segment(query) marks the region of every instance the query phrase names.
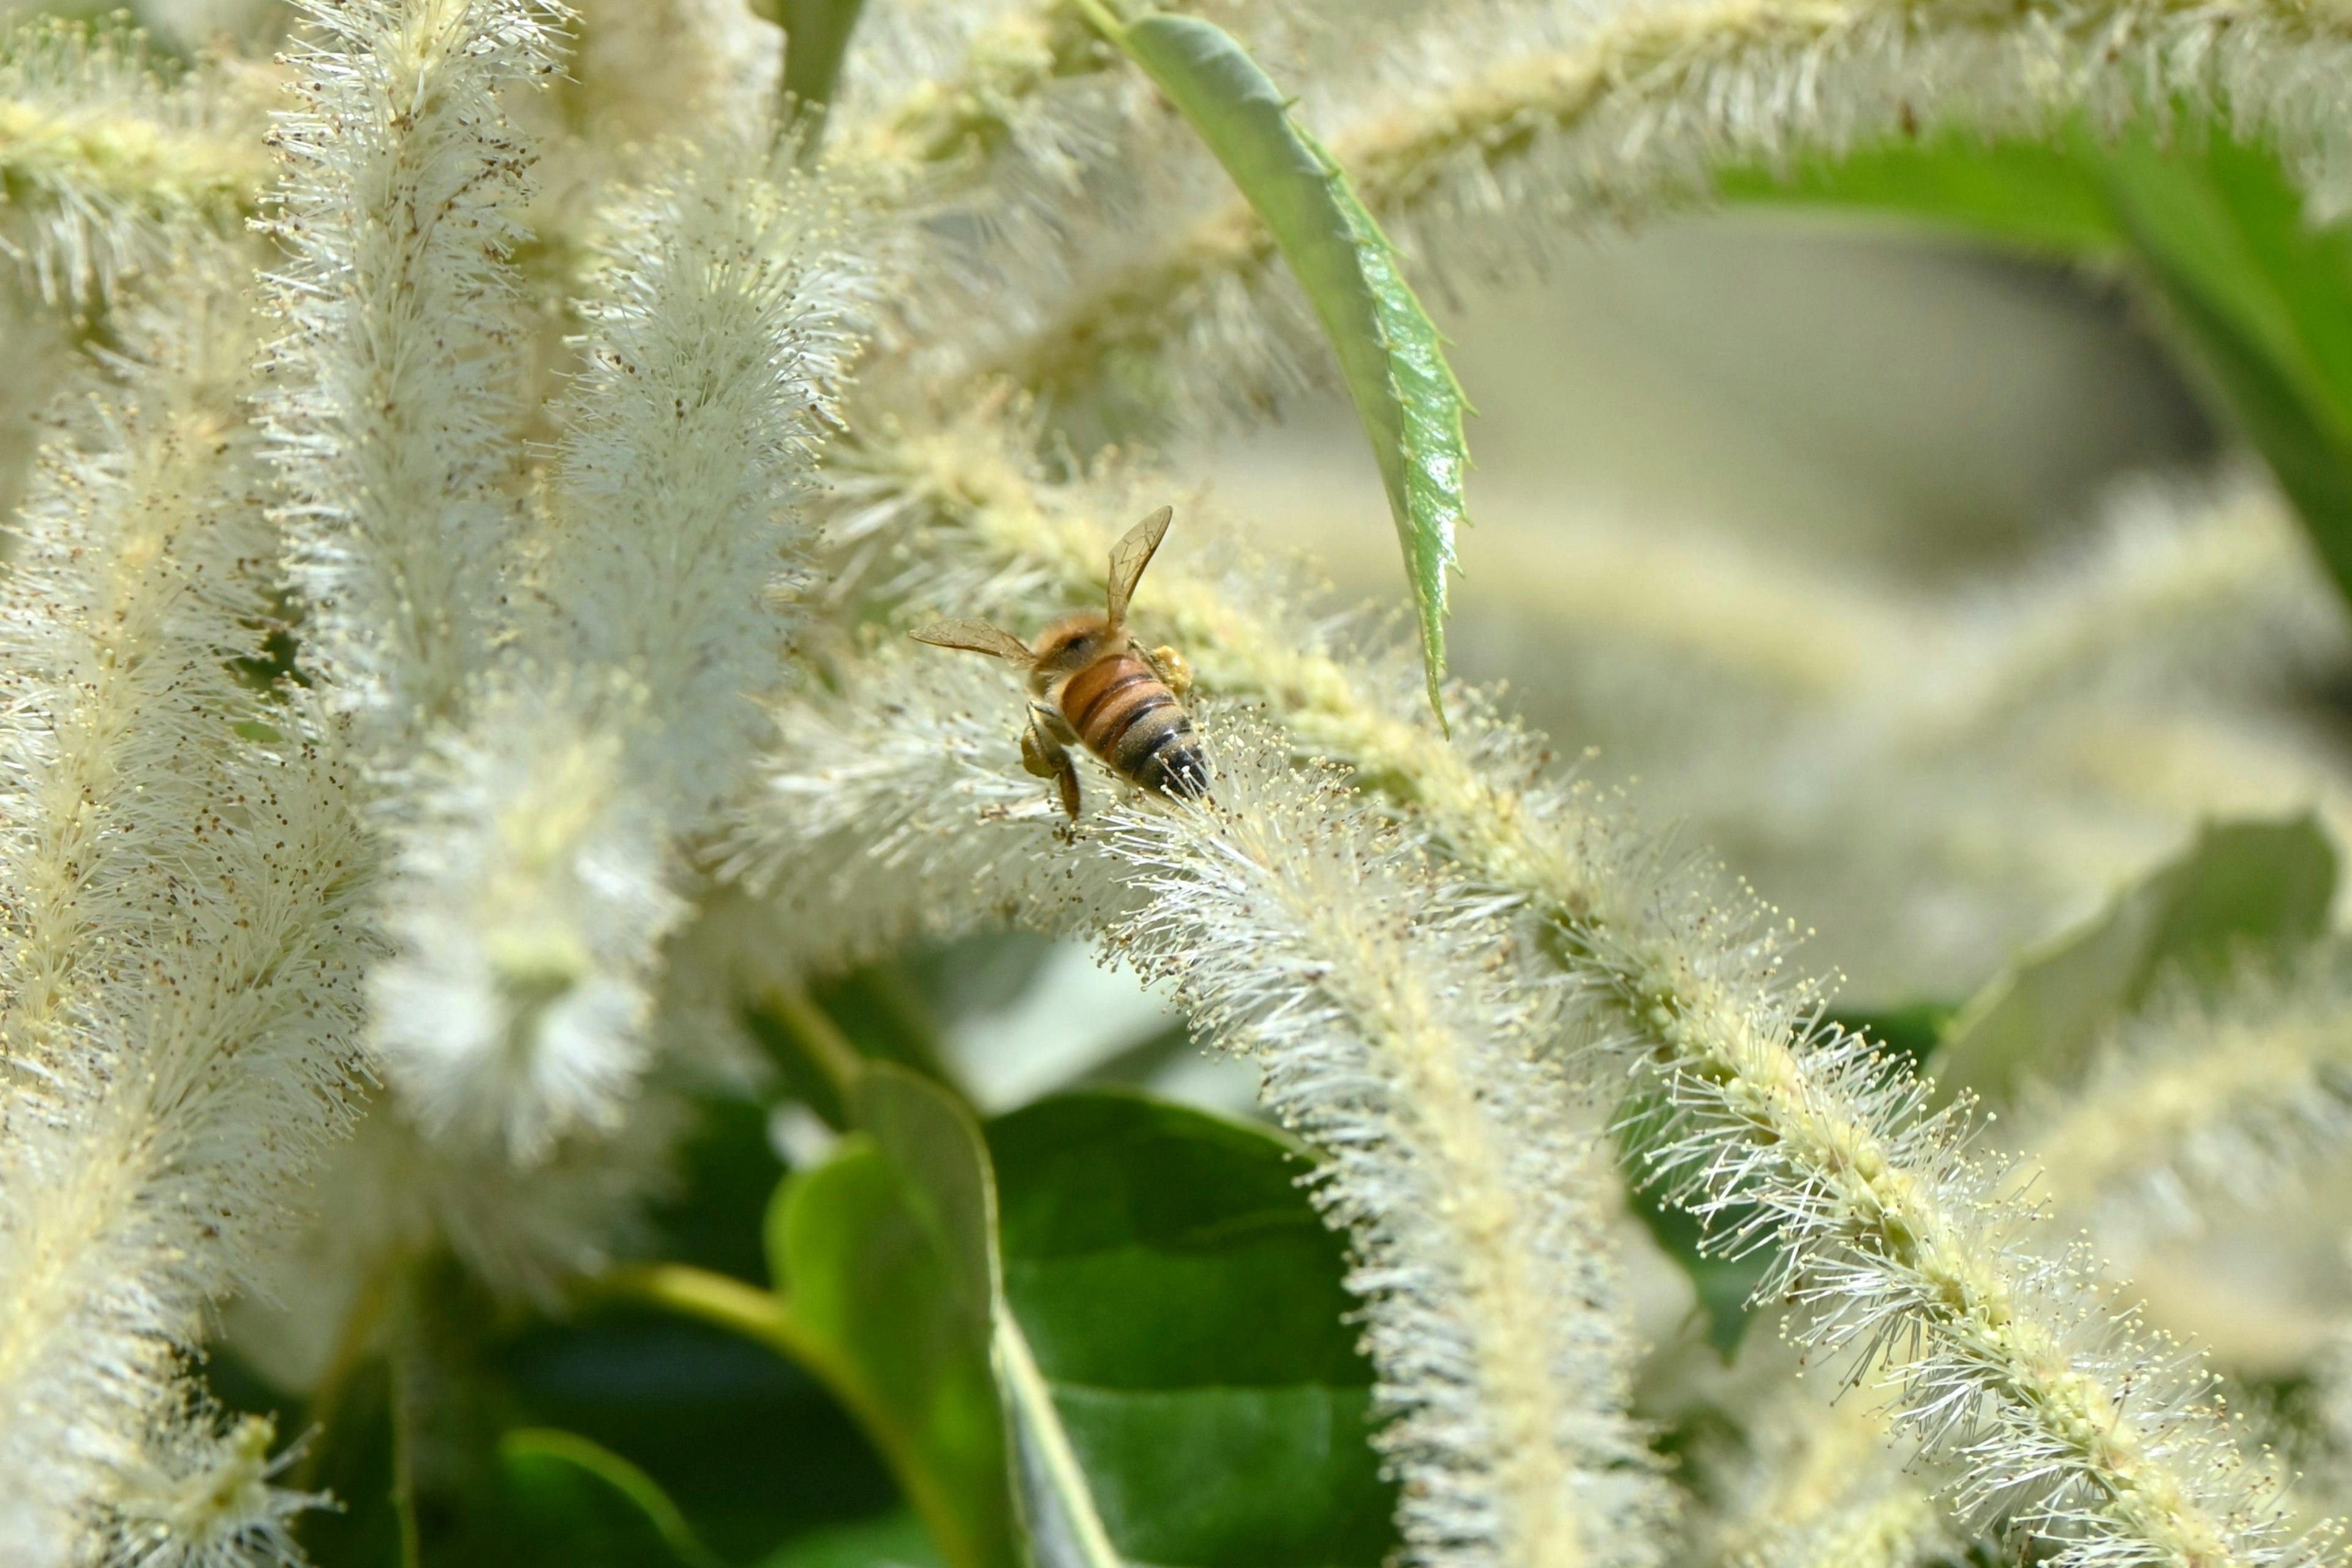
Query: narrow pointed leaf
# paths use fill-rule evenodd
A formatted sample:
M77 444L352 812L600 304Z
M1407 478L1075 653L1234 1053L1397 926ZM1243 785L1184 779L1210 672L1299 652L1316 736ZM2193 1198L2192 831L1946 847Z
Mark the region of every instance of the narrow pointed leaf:
M1332 158L1294 118L1280 89L1234 38L1209 22L1188 16L1150 15L1110 33L1185 116L1264 222L1317 311L1370 442L1386 489L1414 594L1430 698L1441 718L1448 569L1455 559L1454 531L1466 519L1463 490L1468 462L1463 423L1468 405L1444 356L1443 340L1403 276L1395 252Z
M2064 259L2120 256L2129 242L2116 221L2098 164L2076 141L1987 142L1979 133L1965 129L1929 137L1864 145L1836 158L1822 155L1801 159L1786 169L1733 168L1717 174L1715 188L1725 200L1744 204L1828 209L1932 226L2028 254Z

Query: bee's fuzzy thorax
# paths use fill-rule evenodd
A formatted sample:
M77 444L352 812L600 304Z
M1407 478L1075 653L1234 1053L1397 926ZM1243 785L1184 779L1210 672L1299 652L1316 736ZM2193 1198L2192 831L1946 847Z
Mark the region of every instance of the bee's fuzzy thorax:
M1108 629L1108 616L1098 610L1076 614L1054 623L1039 635L1034 645L1033 685L1041 697L1102 656Z

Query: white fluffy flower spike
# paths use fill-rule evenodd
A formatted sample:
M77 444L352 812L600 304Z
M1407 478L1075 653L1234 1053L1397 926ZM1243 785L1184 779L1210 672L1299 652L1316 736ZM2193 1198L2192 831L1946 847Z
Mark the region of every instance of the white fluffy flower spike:
M1267 1107L1325 1154L1317 1197L1357 1246L1350 1286L1367 1299L1368 1344L1392 1422L1378 1437L1404 1483L1400 1521L1412 1562L1452 1568L1639 1568L1656 1560L1664 1498L1639 1434L1623 1415L1630 1394L1630 1339L1595 1196L1607 1189L1590 1142L1561 1112L1570 1096L1537 1047L1556 1025L1544 993L1499 984L1508 929L1423 861L1417 850L1350 793L1293 769L1278 735L1245 721L1210 726L1219 770L1214 802L1193 807L1139 798L1108 814L1103 843L1147 902L1110 939L1150 976L1167 979L1207 1036L1260 1067Z
M289 1215L288 1192L345 1118L358 1042L362 945L352 927L365 865L336 731L293 692L272 701L242 686L230 664L268 616L272 536L258 503L254 443L232 423L253 330L232 259L202 249L182 256L174 311L125 321L140 357L96 397L79 449L57 449L25 515L5 591L5 731L0 731L0 932L6 940L0 1011L0 1561L27 1568L66 1563L128 1477L151 1473L188 1409L184 1354L201 1343L205 1306L235 1286Z
M271 231L290 255L275 288L277 310L291 330L270 352L272 448L294 494L285 511L298 585L310 603L304 657L365 724L363 739L389 756L413 742L424 725L457 713L471 676L486 665L504 560L520 521L506 489L520 445L512 382L521 320L507 265L531 152L503 116L499 89L554 70L550 25L561 9L523 0L305 0L314 34L297 57L302 108L283 118L276 138L287 168Z
M840 206L763 142L681 155L673 173L625 201L611 222L598 293L584 302L586 369L562 409L568 427L546 526L524 574L523 608L506 662L485 681L469 722L440 736L402 824L387 914L400 953L375 975L379 1041L392 1079L431 1133L501 1138L516 1156L537 1160L568 1130L616 1125L646 1063L658 946L686 907L675 891L681 839L708 826L751 753L761 714L751 699L779 685L791 624L781 593L807 532L795 510L800 485L853 351L864 276L843 257Z

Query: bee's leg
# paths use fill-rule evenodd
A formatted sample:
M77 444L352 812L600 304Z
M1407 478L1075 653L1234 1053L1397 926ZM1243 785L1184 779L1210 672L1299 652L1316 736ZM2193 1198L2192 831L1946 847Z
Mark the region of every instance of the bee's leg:
M1181 703L1188 699L1194 684L1189 661L1173 647L1161 646L1147 650L1138 649L1146 663Z
M1034 776L1055 780L1066 816L1074 822L1078 817L1080 803L1078 775L1066 748L1045 733L1034 712L1021 737L1024 769Z

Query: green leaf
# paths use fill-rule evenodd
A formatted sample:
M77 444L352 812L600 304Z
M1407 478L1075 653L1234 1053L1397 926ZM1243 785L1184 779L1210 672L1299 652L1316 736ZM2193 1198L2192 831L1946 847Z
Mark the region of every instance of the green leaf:
M1748 168L1725 172L1718 184L1732 200L1876 211L1965 230L1982 238L2053 256L2128 258L2160 302L2172 336L2224 417L2263 458L2301 517L2341 593L2352 600L2352 226L2314 226L2273 147L2234 140L2227 127L2182 110L2179 127L2162 146L2141 133L2112 141L2070 126L2047 142L1988 144L1965 132L1867 147L1841 161L1813 157L1781 174Z
M655 1206L647 1217L659 1238L661 1258L710 1268L752 1283L765 1279L765 1265L759 1231L767 1203L785 1173L783 1164L769 1141L767 1107L747 1099L712 1098L695 1104L698 1125L677 1153L677 1191Z
M887 1468L840 1403L803 1369L740 1334L707 1322L605 1299L595 1310L524 1325L497 1351L497 1373L512 1386L512 1419L575 1433L617 1453L646 1472L677 1505L707 1547L730 1562L751 1562L786 1540L901 1506L899 1491ZM784 1170L770 1144L764 1107L729 1097L698 1105L700 1126L678 1155L681 1188L652 1211L654 1257L719 1272L749 1286L767 1283L761 1222Z
M1630 1206L1664 1253L1681 1268L1693 1286L1699 1310L1706 1320L1708 1342L1727 1364L1735 1355L1749 1319L1751 1298L1777 1258L1777 1249L1767 1246L1731 1258L1706 1246L1710 1233L1696 1216L1664 1201L1654 1188L1641 1186L1642 1173L1636 1168L1628 1171ZM1736 1229L1737 1217L1728 1222Z
M1127 1094L1087 1093L1053 1098L989 1124L1000 1197L1003 1290L1029 1360L1047 1395L1068 1455L1081 1471L1099 1524L1120 1557L1137 1563L1226 1568L1381 1563L1396 1547L1393 1496L1370 1447L1372 1372L1357 1347L1342 1242L1322 1225L1298 1183L1310 1167L1281 1141L1257 1130Z
M2303 518L2339 588L2352 595L2352 232L2315 228L2305 221L2303 200L2268 151L2243 146L2216 132L2194 155L2127 142L2106 165L2111 201L2192 361L2202 369L2231 421L2265 460Z
M533 1425L560 1426L610 1448L646 1472L684 1513L701 1541L731 1562L750 1562L781 1542L898 1508L902 1496L885 1463L837 1401L806 1372L754 1342L709 1323L635 1305L609 1302L564 1322L534 1324L503 1352L501 1364L514 1386L516 1414ZM755 1207L742 1224L756 1242L761 1222Z
M583 1568L610 1563L615 1568L667 1563L684 1568L720 1568L719 1561L700 1543L676 1504L642 1469L608 1449L574 1433L536 1427L509 1430L499 1441L499 1454L510 1510L533 1545L533 1558Z
M862 1075L856 1095L860 1131L827 1166L788 1185L771 1232L789 1317L800 1333L832 1347L907 1456L900 1472L934 1475L952 1498L917 1505L928 1521L1007 1498L1003 1444L975 1441L976 1403L959 1394L941 1421L942 1390L968 1387L992 1349L1033 1552L1046 1568L1107 1568L1123 1561L1171 1565L1377 1564L1393 1547L1393 1498L1369 1443L1372 1375L1355 1346L1342 1249L1297 1184L1305 1166L1278 1139L1194 1112L1122 1095L1074 1095L1043 1102L992 1126L986 1144L957 1100L919 1075L877 1063Z
M1017 1321L1008 1310L999 1314L996 1364L1006 1399L1023 1511L1033 1555L1040 1568L1118 1568L1122 1561L1101 1520L1087 1471L1076 1451L1051 1388L1038 1366Z
M2004 972L1961 1011L1933 1065L1941 1100L1969 1089L1993 1104L2006 1103L2029 1078L2064 1082L2081 1068L2102 1030L2138 1007L2158 980L2175 973L2199 987L2217 984L2243 961L2284 963L2325 933L2337 873L2336 852L2316 820L2305 816L2277 822L2210 824L2185 855L2120 894L2102 914Z
M824 110L834 99L847 48L862 8L863 0L754 0L754 11L782 26L787 39L780 89L821 124Z
M919 1518L910 1510L901 1510L879 1518L808 1533L775 1550L759 1563L759 1568L874 1568L882 1563L902 1568L944 1568Z
M1950 228L2027 252L2069 258L2123 252L2128 242L2112 209L2097 163L2073 137L2058 142L1987 142L1980 135L1962 129L1926 138L1864 146L1840 159L1812 154L1780 171L1745 166L1718 173L1716 188L1726 200L1751 205L1791 205L1885 215Z
M1003 1433L1014 1457L1013 1478L1029 1552L1041 1568L1116 1568L1118 1560L1105 1538L1087 1483L1042 1384L1018 1325L1003 1309L998 1256L994 1176L979 1129L959 1100L920 1074L884 1064L862 1073L856 1093L858 1118L876 1143L908 1178L908 1200L949 1268L942 1287L962 1310L988 1323L992 1363L1004 1403Z
M1415 595L1430 700L1441 718L1448 569L1454 560L1454 532L1466 517L1463 489L1469 462L1462 424L1469 407L1444 354L1444 341L1404 278L1393 249L1332 158L1293 118L1281 90L1230 35L1196 17L1152 14L1127 25L1101 16L1104 29L1177 106L1254 207L1314 305L1375 453Z
M1850 1034L1864 1036L1922 1066L1933 1055L1959 1009L1941 1002L1918 1002L1878 1010L1833 1009L1827 1020Z
M395 1496L394 1437L392 1407L394 1387L390 1367L383 1358L372 1358L341 1376L331 1405L314 1406L308 1414L320 1426L289 1478L297 1489L328 1491L336 1500L336 1508L310 1510L297 1518L296 1533L306 1555L313 1562L352 1566L397 1563L401 1547L401 1522ZM299 1429L281 1418L281 1430Z
M1016 1568L1018 1562L1002 1413L992 1368L992 1286L985 1233L991 1206L985 1164L970 1154L977 1141L952 1100L900 1068L875 1065L862 1076L859 1092L866 1131L845 1140L835 1157L818 1170L789 1179L779 1191L768 1225L771 1267L794 1332L827 1358L866 1426L882 1447L950 1568Z
M861 1124L896 1164L907 1182L907 1198L950 1266L945 1283L960 1308L984 1327L992 1321L999 1289L993 1240L996 1220L993 1178L978 1128L961 1104L919 1074L887 1064L872 1064L860 1079L857 1094Z
M1653 1158L1668 1138L1672 1120L1666 1100L1654 1089L1635 1091L1620 1105L1614 1122L1620 1168L1627 1185L1629 1205L1663 1252L1682 1269L1692 1285L1700 1314L1706 1319L1708 1341L1728 1364L1745 1333L1754 1292L1772 1267L1778 1249L1768 1244L1727 1258L1724 1248L1745 1232L1754 1211L1745 1208L1714 1214L1706 1221L1668 1201L1654 1178Z
M305 1514L298 1525L310 1561L350 1568L401 1563L402 1510L394 1503L397 1434L418 1457L411 1510L425 1563L590 1564L675 1563L642 1508L515 1433L551 1428L626 1468L670 1502L710 1556L747 1563L789 1542L903 1506L892 1477L835 1399L804 1371L736 1331L608 1298L554 1321L500 1310L445 1260L423 1260L398 1291L402 1375L373 1358L325 1383L307 1406L215 1352L212 1379L236 1408L278 1413L281 1430L317 1429L289 1482L333 1491L341 1507ZM734 1290L773 1310L773 1298L738 1280L767 1278L759 1243L762 1215L780 1174L760 1107L732 1098L702 1106L702 1125L682 1152L683 1190L653 1215L661 1256L732 1275Z

